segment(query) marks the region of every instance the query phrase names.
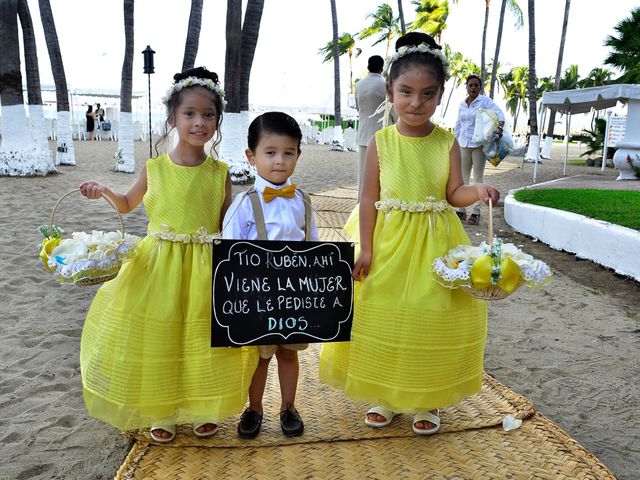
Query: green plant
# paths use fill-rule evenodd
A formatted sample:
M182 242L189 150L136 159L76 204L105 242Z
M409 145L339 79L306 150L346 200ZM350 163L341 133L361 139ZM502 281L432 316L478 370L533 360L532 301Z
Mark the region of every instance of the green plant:
M587 151L581 154L581 156L590 155L596 153L601 152L604 147L604 143L606 128L606 119L597 118L595 121L595 128L592 130L584 130L589 136L586 141L587 147Z

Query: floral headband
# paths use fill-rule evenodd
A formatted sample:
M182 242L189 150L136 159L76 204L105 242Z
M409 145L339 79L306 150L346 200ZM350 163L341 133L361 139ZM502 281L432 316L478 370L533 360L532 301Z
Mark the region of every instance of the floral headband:
M195 86L201 86L212 91L220 97L222 102L223 108L226 104L224 97L224 91L219 84L210 79L206 79L190 76L175 83L167 90L166 94L162 99L163 104L166 106L169 100L175 93L179 92L184 88Z
M392 64L402 57L416 52L423 53L428 53L434 56L442 63L445 75L445 80L449 78L449 63L442 49L432 48L425 43L421 43L416 46L403 46L398 49L396 53L389 57L385 62L384 72L385 76L388 76Z

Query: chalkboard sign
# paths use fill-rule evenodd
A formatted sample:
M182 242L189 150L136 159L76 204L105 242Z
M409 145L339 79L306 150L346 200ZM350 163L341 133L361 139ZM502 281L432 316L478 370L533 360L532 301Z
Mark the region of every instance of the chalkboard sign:
M351 275L354 255L353 244L346 242L256 241L221 240L213 243L213 287L211 347L349 341L353 314L353 284Z

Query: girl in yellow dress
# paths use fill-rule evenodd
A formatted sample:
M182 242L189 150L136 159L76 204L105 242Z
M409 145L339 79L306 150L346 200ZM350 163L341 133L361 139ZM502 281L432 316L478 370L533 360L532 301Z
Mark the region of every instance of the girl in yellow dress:
M418 435L435 434L440 427L439 409L451 405L480 390L483 371L483 353L486 337L486 309L484 303L461 292L441 286L432 274L432 262L452 247L470 242L453 207L468 206L479 200L497 202L500 192L485 184L464 185L461 171L460 150L453 135L432 122L431 118L440 102L448 72L448 64L440 46L427 34L412 32L397 40L396 52L387 62L388 101L392 102L399 118L397 123L378 131L367 149L360 202L344 228L360 245L353 272L356 285L351 342L324 344L320 362L320 380L344 390L347 396L378 405L367 412L365 423L372 427L386 427L398 413L414 413L413 430Z
M105 185L92 180L81 184L79 189L88 198L98 198L104 193L114 202L120 212L130 212L143 201L149 219L147 236L138 244L136 257L123 266L118 276L99 289L88 313L82 335L80 356L84 400L90 414L123 430L151 427L151 436L155 441L165 443L175 438L176 424L190 423L196 436L205 437L215 433L221 420L242 410L258 357L256 348L210 348L212 261L212 240L231 201L231 184L226 164L205 154L205 145L218 131L222 118L224 95L216 74L201 67L178 74L165 99L168 114L167 126L176 129L179 139L173 151L148 160L133 186L124 194L114 192Z

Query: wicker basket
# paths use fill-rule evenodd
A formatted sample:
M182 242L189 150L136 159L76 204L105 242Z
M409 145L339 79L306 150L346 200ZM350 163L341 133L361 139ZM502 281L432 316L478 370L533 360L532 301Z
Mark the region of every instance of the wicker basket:
M71 283L77 286L88 286L106 282L116 277L124 259L129 258L134 248L133 244L125 238L124 226L122 218L117 208L111 199L102 193L102 196L115 211L119 221L120 229L119 233L120 239L117 246L107 255L99 259L83 259L70 265L66 265L53 256L49 256L48 265L61 283ZM49 224L49 234L52 234L54 226L54 217L59 206L65 198L81 191L75 188L61 196L53 207Z
M504 290L497 285L491 285L482 289L476 288L472 285L471 285L463 289L467 294L473 297L488 301L504 299L516 291L522 285L521 281L510 293ZM488 231L488 244L490 247L493 243L493 221L492 200L489 199Z

